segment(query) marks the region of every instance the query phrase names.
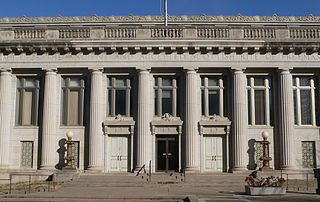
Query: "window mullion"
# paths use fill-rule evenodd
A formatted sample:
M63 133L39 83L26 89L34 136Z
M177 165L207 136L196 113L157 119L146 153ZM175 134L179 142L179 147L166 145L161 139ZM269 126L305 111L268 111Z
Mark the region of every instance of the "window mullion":
M81 102L79 104L79 113L78 115L79 125L83 125L83 115L84 111L83 113L84 105L84 81L82 78L80 81L80 90L79 101L77 102Z
M255 94L254 89L254 79L252 76L250 79L250 91L251 107L250 111L251 115L251 124L254 125L255 125L255 103L254 100L255 102L254 96L255 96L254 92Z
M130 83L130 79L126 79L126 116L129 117L130 115L130 93L131 89L130 88L131 84Z
M116 90L116 80L113 76L112 78L111 83L112 88L111 89L111 116L116 116L115 112L116 104L115 96L117 88Z
M34 122L33 125L38 125L38 113L39 99L39 95L40 83L37 79L36 81L36 88L34 90L34 104L33 102L34 110L33 114L34 118Z
M157 107L158 112L158 116L162 116L162 78L158 77L158 98L157 96L158 100L158 109Z
M311 111L312 115L312 125L315 126L316 126L316 121L315 106L315 93L314 80L312 79L310 80L311 88L311 103L312 103L311 107L312 113Z
M266 109L265 114L266 125L269 126L270 126L270 100L269 97L270 97L269 93L270 95L269 88L270 90L269 81L266 77L265 82L265 111Z
M173 112L172 116L176 117L177 115L177 86L176 79L173 79L172 82L173 86L172 91L172 114Z
M296 83L297 87L296 91L297 105L297 125L301 125L301 105L300 90L300 82L299 78L296 78Z
M204 110L205 114L204 114L207 118L209 115L209 97L208 93L209 95L208 83L208 79L206 76L204 79Z
M219 114L222 118L224 116L223 105L223 79L219 79Z
M69 101L70 91L70 78L68 78L67 77L65 86L66 88L66 103L65 118L65 124L68 125L69 125L69 113L70 105Z

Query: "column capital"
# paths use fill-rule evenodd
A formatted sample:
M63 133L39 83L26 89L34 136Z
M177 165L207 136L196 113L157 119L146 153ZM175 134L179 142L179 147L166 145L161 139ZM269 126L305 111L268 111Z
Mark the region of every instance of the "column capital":
M104 70L104 68L102 67L98 67L100 68L88 68L91 73L100 73L101 71L101 74Z
M0 68L0 73L12 73L12 69L10 68Z
M231 71L234 73L239 72L244 72L246 69L246 67L238 66L234 67L231 67Z
M52 68L48 67L50 68L43 68L41 69L47 73L51 73L50 72L56 73L57 72L57 68Z
M198 72L198 68L184 68L184 70L186 74L190 74L197 73Z
M280 74L290 74L293 69L294 68L280 67L279 66L278 71Z
M151 71L151 67L150 69L146 68L137 68L137 72L140 74L149 74Z

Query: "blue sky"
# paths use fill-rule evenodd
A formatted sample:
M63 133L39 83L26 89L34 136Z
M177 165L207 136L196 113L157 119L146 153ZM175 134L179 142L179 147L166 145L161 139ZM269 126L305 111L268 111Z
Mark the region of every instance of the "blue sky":
M161 10L160 6L164 0L0 0L0 17L17 17L26 16L30 17L37 16L56 16L60 15L65 16L86 16L93 15L108 16L112 15L117 16L119 15L126 16L130 14L135 15L161 15ZM198 15L202 14L211 15L236 15L240 13L242 15L271 15L275 14L280 15L300 15L304 16L312 14L315 15L320 15L320 0L169 0L169 15Z

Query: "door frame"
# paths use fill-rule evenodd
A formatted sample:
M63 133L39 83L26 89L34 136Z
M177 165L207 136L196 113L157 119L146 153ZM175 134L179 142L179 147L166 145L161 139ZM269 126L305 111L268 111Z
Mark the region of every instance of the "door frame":
M175 170L170 170L166 168L165 170L159 170L157 169L158 165L158 157L159 159L158 152L158 140L161 139L166 141L166 149L167 151L168 143L168 139L172 139L172 141L173 141L177 144L178 148L177 155L176 153L176 158L178 158L178 171L182 170L181 169L181 165L180 167L181 161L181 151L180 146L181 148L180 141L180 136L177 137L177 135L156 135L155 140L155 159L155 166L156 172L164 172L177 171ZM167 164L166 167L168 166Z

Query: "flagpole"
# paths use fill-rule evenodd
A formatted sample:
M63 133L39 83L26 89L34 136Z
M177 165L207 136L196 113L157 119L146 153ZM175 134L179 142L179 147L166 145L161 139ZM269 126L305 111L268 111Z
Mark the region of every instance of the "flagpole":
M167 1L169 0L164 0L164 12L165 26L169 25L168 24L168 2Z

